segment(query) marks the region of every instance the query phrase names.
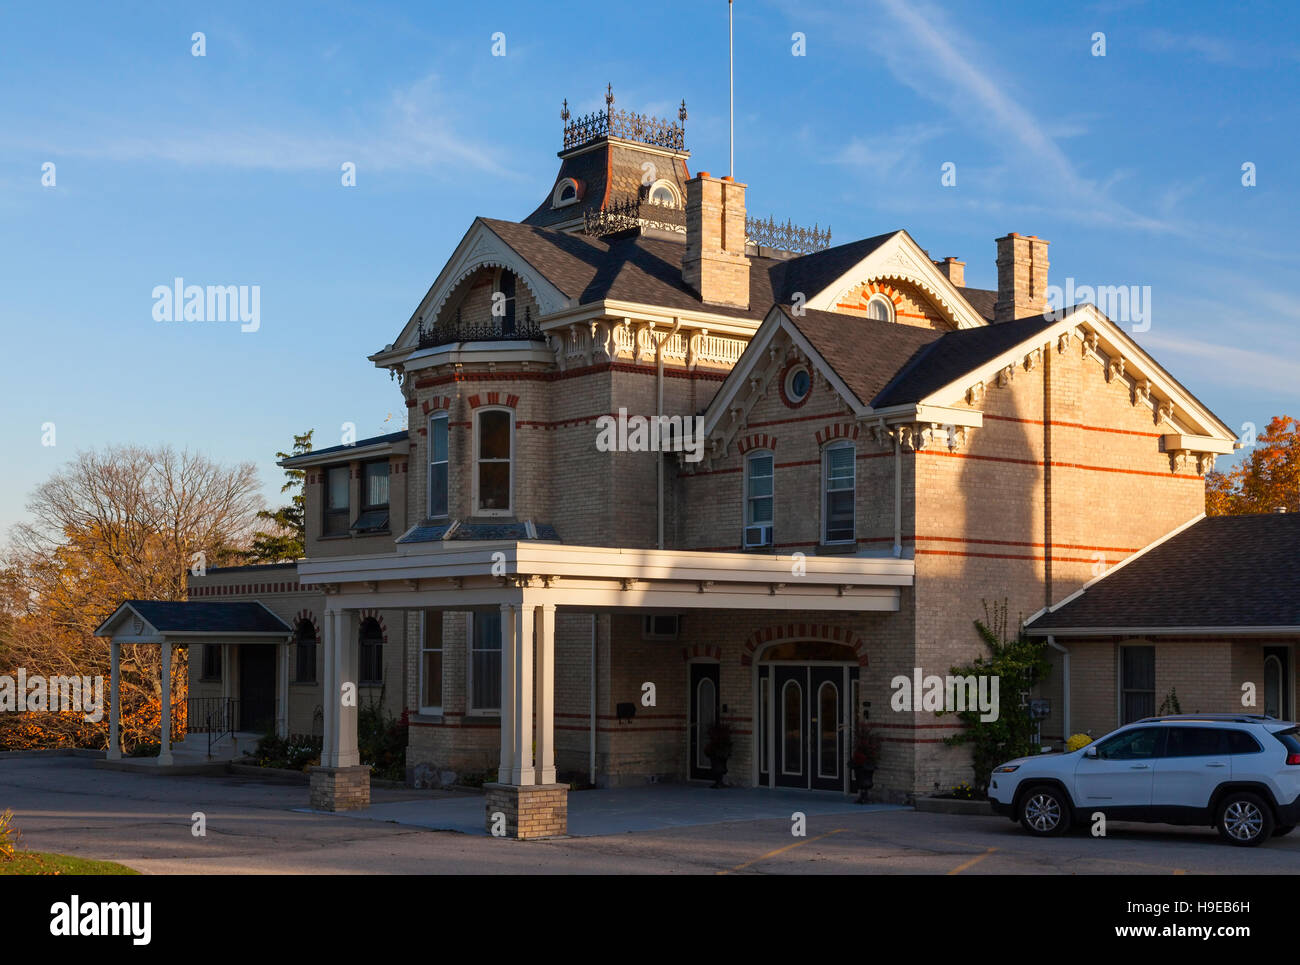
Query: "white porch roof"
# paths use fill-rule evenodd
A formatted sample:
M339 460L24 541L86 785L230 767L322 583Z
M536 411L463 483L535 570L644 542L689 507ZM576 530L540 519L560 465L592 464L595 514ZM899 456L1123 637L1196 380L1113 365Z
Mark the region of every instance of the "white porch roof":
M913 585L914 561L890 556L846 555L770 555L584 546L531 541L504 540L425 543L398 553L327 558L299 562L298 573L302 585L322 587L337 607L463 609L507 603L550 604L580 608L673 609L811 609L841 611L898 611L901 587Z

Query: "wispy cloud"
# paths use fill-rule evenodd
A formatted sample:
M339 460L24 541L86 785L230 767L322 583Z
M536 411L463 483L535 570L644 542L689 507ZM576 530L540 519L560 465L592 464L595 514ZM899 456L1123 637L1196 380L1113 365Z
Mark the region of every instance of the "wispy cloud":
M1168 363L1166 367L1175 368L1186 382L1189 372L1194 374L1195 381L1276 393L1293 399L1295 386L1300 384L1300 362L1282 354L1174 335L1148 333L1139 337L1143 347L1159 350L1162 360L1181 358L1201 363L1183 368Z
M393 91L370 125L315 121L288 127L260 124L236 124L214 118L184 126L141 125L142 130L121 132L131 121L115 121L101 126L115 128L111 133L87 132L29 135L20 146L49 154L121 162L150 162L287 172L338 168L345 161L356 163L360 171L421 171L436 175L464 174L465 169L516 180L527 180L524 174L509 167L501 158L507 153L504 146L478 142L460 132L437 75L431 74L406 87Z

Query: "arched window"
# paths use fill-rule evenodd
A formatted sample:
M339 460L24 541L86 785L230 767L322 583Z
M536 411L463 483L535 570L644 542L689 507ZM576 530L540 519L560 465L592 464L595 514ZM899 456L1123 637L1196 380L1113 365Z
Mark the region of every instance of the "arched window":
M514 415L509 409L481 409L475 412L474 508L476 514L508 516L512 510Z
M311 620L303 619L298 622L295 634L296 654L295 681L299 683L315 683L317 678L317 637L315 628Z
M650 187L647 193L648 200L653 204L675 208L680 207L680 200L675 186L669 181L661 179L654 182Z
M378 685L383 683L383 632L377 621L372 618L368 618L362 622L360 629L359 678L359 685Z
M890 299L880 294L874 294L867 304L867 317L877 320L889 322L894 320L894 305Z
M557 183L553 192L552 207L559 208L574 204L581 198L582 191L580 182L572 178L563 178Z

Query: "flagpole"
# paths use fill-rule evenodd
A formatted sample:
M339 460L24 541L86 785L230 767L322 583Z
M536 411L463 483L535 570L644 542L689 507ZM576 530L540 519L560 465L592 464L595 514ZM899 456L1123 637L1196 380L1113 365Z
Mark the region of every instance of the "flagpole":
M729 174L734 179L734 12L734 0L728 0L729 6L729 76L730 98L730 167Z

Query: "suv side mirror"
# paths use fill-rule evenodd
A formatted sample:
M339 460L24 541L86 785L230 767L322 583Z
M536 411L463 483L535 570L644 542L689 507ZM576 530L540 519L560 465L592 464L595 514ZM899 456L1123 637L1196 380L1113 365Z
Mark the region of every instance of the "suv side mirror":
M1095 745L1086 747L1084 751L1084 756L1088 758L1098 758L1098 751Z

